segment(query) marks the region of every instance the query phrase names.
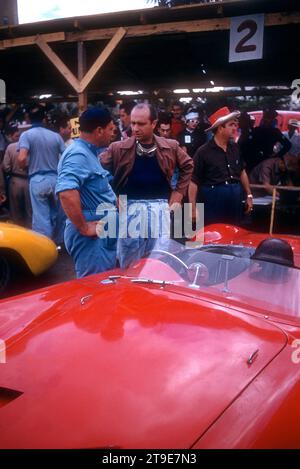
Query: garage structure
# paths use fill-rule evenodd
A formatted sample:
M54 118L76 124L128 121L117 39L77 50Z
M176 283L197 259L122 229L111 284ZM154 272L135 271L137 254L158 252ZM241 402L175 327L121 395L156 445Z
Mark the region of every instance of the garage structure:
M216 86L258 86L275 85L281 88L273 93L287 94L291 88L292 81L298 77L299 50L298 46L300 15L299 1L295 0L225 0L215 3L190 5L172 8L157 7L141 10L62 19L21 25L4 26L0 27L0 78L6 82L7 102L30 100L35 95L50 94L66 100L78 99L81 111L91 95L115 95L118 90L141 90L157 96L164 96L167 90L190 87L195 89L211 87L211 81ZM229 63L229 35L231 18L235 16L251 15L264 12L264 46L262 59Z

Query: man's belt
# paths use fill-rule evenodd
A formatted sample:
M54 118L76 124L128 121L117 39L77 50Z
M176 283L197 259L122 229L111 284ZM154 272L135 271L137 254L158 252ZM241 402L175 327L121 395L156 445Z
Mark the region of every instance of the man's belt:
M11 172L9 175L12 177L16 177L24 179L28 179L28 175L24 174L22 174Z
M236 179L231 179L227 180L220 184L226 184L224 185L233 184L239 184L240 182L240 180Z
M213 184L203 184L203 186L214 187L225 185L234 184L240 184L240 180L236 179L231 179L222 182L218 182Z

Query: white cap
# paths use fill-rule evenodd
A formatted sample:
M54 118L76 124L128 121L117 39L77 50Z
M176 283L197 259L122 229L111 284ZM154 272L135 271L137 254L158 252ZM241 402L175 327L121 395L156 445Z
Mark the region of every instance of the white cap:
M189 112L189 113L185 115L185 118L188 122L188 120L199 119L199 114L197 112L193 111Z

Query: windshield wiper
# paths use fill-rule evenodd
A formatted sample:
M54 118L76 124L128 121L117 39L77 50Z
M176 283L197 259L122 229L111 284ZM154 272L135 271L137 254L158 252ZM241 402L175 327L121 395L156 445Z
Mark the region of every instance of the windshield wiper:
M174 285L177 283L182 283L182 281L170 281L154 279L145 278L139 277L135 277L123 275L112 275L105 279L101 280L100 284L109 284L116 283L117 280L122 279L126 279L133 283L151 284L160 285Z
M162 285L173 285L176 283L170 281L160 280L144 278L134 278L130 280L132 281L130 282L135 283L151 284Z

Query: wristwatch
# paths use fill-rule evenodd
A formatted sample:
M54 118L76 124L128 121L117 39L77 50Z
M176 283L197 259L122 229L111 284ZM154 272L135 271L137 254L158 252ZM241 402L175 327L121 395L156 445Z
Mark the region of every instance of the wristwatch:
M252 194L248 194L247 197L248 198L249 198L253 199L253 195Z

